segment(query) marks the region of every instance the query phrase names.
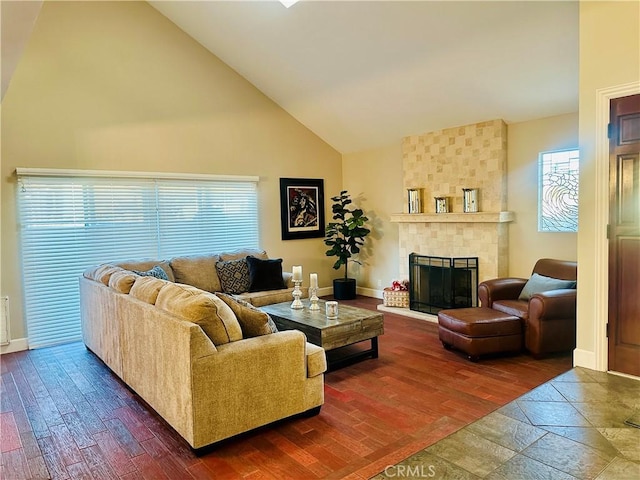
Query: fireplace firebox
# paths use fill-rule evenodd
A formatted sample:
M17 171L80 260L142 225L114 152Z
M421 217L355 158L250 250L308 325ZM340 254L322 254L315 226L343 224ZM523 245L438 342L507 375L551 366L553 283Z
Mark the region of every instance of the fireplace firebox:
M410 303L410 309L424 313L437 314L441 309L473 307L477 305L478 267L478 257L453 258L428 256L413 253L409 254Z

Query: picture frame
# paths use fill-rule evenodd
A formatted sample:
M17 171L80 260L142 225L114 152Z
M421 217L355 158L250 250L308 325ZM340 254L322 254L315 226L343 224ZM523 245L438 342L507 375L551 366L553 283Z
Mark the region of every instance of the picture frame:
M324 193L324 179L280 178L281 224L282 240L288 240L312 238L320 238L325 236Z

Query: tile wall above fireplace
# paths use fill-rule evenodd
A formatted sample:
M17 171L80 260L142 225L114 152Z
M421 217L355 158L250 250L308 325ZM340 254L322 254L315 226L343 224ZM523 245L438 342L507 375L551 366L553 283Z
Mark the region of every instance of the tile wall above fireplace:
M405 192L410 189L421 189L423 214L409 214L407 205L402 213L392 215L391 221L399 223L400 276L408 279L408 259L410 253L447 257L460 257L475 256L479 257L479 281L506 275L508 271L508 223L514 219L512 212L506 212L507 126L501 119L476 124L446 129L421 135L405 137L402 144L403 158L403 185ZM462 188L477 188L479 196L479 213L462 213ZM435 197L448 197L452 213L435 213Z

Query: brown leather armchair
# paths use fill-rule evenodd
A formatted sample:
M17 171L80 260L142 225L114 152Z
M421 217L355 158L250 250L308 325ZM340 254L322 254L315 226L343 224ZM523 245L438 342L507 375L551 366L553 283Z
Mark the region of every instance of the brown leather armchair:
M526 349L536 357L549 353L566 351L574 349L576 344L576 288L566 288L546 291L532 294L528 300L518 299L528 280L521 278L499 278L482 282L478 288L478 295L482 306L519 317L523 320L525 344ZM577 262L549 259L539 259L533 269L533 273L556 279L577 281Z

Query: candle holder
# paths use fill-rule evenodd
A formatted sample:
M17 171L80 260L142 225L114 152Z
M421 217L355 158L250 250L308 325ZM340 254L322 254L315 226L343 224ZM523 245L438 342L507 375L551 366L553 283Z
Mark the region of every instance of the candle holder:
M338 318L338 302L336 301L327 301L325 304L326 311L326 315L327 319L333 320Z
M318 304L317 288L310 288L309 291L310 299L310 303L309 310L315 311L320 310L320 308Z
M302 301L300 300L302 295L302 290L301 292L300 286L302 283L302 281L294 280L294 288L292 294L294 301L292 302L290 307L293 309L301 309L304 307Z

